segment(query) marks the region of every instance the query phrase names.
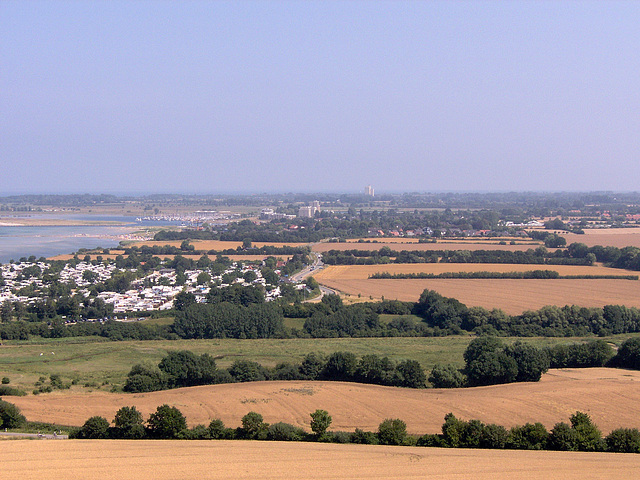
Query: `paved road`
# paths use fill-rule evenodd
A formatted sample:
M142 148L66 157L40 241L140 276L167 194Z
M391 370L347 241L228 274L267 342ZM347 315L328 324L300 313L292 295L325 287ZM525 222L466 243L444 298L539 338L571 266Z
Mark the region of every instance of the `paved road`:
M4 436L17 437L30 438L53 439L57 440L62 439L68 439L68 435L41 434L11 432L0 431L0 435Z
M299 272L295 274L291 277L291 281L296 282L302 282L308 277L312 275L316 272L324 268L324 264L321 259L320 255L314 252L310 253L315 256L315 260L313 264L307 267ZM338 292L323 285L320 285L320 291L321 293L320 297L316 297L306 301L316 301L320 299L325 295L338 294Z

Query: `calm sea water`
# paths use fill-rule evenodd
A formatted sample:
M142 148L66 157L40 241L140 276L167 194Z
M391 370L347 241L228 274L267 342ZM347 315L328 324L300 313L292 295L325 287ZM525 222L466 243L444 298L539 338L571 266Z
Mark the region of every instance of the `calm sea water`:
M136 221L136 217L106 216L65 216L64 219L99 221L108 221L127 222L128 226L44 226L12 227L0 226L0 263L6 263L13 259L17 261L22 257L27 257L31 255L48 257L60 254L69 254L81 248L94 248L98 246L105 248L118 246L120 240L117 236L135 231L145 226L158 226L175 225L177 222L162 222ZM12 218L2 218L0 222L11 223Z

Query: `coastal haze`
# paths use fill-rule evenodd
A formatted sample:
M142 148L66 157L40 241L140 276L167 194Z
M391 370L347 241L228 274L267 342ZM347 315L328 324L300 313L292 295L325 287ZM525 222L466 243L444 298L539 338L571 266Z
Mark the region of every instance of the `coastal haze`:
M519 2L335 2L197 2L122 1L92 2L4 0L0 5L0 58L3 74L0 78L1 192L102 192L133 193L190 192L356 191L371 183L378 193L412 191L635 190L640 176L640 123L638 87L640 3L627 1Z

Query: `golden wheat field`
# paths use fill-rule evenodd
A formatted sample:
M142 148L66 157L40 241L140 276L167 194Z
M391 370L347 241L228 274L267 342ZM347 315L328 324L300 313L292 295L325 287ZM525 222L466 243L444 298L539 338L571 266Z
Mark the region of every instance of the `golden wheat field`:
M509 272L522 272L534 270L548 270L555 271L562 275L631 275L637 272L599 266L549 265L514 264L440 263L420 263L418 264L395 264L373 265L332 265L325 268L313 277L320 281L334 280L366 279L376 273L402 274L423 273L439 274L450 272L479 272L483 271L504 273Z
M640 228L626 228L624 229L601 229L585 230L585 234L580 235L571 233L562 232L561 235L565 237L568 245L575 242L579 243L583 243L590 247L595 245L610 246L621 248L628 246L634 246L640 248Z
M244 441L211 441L39 440L35 441L4 441L0 453L3 474L6 478L30 480L40 479L61 480L89 479L96 480L183 480L204 479L227 480L269 480L282 479L295 480L416 479L547 480L551 479L586 480L633 479L640 468L640 455L626 454L563 452L450 449L386 446Z
M522 244L510 245L501 245L497 243L488 243L454 242L422 243L411 242L407 243L387 242L385 238L385 243L381 239L379 243L358 243L348 242L334 243L324 242L311 245L314 252L322 253L332 250L359 250L376 251L384 247L399 251L405 250L410 251L457 250L495 250L518 251L524 251L537 248L541 243Z
M608 279L550 279L546 280L530 279L406 279L399 280L387 279L323 279L315 275L319 282L344 294L369 298L416 302L425 289L433 290L445 296L455 298L468 306L479 306L489 309L498 308L512 315L519 314L527 310L535 310L547 305L563 306L568 305L576 305L586 307L600 307L611 304L616 304L640 308L640 285L639 281Z
M445 415L450 412L466 420L475 419L508 427L539 421L550 429L558 422L568 421L570 415L578 410L588 413L604 433L620 427L640 428L640 371L600 368L551 370L538 382L459 389L410 389L340 382L296 381L275 381L193 387L141 394L118 394L105 392L79 393L57 392L44 395L11 398L29 420L81 426L90 416L99 415L111 420L121 406L136 406L146 419L158 406L167 403L181 410L191 426L209 423L211 419L219 418L229 427L239 426L242 416L251 411L259 412L268 423L283 421L309 430L310 413L318 409L327 410L333 417L332 430L352 431L356 428L372 431L386 418L400 418L406 422L408 431L414 434L439 433Z

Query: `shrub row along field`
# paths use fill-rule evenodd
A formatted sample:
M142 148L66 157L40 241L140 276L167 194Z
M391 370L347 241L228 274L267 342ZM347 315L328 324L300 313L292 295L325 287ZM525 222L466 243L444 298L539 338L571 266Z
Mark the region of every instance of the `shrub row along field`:
M264 480L278 478L315 480L369 478L406 479L425 478L436 473L443 478L473 478L479 480L546 480L559 477L568 480L633 478L640 467L639 455L595 453L587 455L575 452L552 452L450 449L311 443L208 441L176 441L125 440L116 442L107 440L70 440L37 442L4 442L0 457L5 475L9 478L41 478L44 471L49 480L85 479L89 473L94 480L152 478L158 480L190 480L197 478L224 480Z
M445 416L440 434L425 434L419 437L408 434L405 421L398 419L384 419L375 432L357 429L353 432L336 432L328 430L333 420L328 411L319 409L310 414L310 426L312 433L284 422L267 423L261 414L251 411L242 417L241 426L234 429L225 426L221 419L212 419L208 426L200 424L188 429L186 419L179 409L165 404L158 407L145 422L141 413L134 407L122 407L116 412L112 426L108 419L98 416L89 417L81 427L70 432L69 438L86 439L132 439L237 440L258 440L354 444L464 448L531 450L546 450L625 453L640 453L640 430L633 428L622 428L612 431L606 438L585 412L577 412L570 416L570 423L558 422L550 432L539 422L515 426L510 429L494 424L486 424L478 420L465 421L457 418L451 412ZM0 413L8 407L16 409L12 404L0 405Z
M105 392L81 393L62 391L44 395L10 398L29 420L80 426L89 418L96 415L111 418L118 409L125 405L134 406L147 418L159 405L166 404L178 407L188 419L191 425L206 424L213 418L219 418L230 427L239 427L241 418L250 410L260 413L268 423L285 422L301 428L309 428L309 413L319 409L330 411L333 418L332 429L350 431L358 428L373 432L384 418L402 418L406 423L409 434L440 433L443 417L450 412L465 420L473 419L509 427L540 421L549 431L556 423L564 421L575 411L586 411L605 434L617 428L640 428L637 406L640 401L640 372L606 368L549 370L540 381L460 389L410 389L339 382L297 381L272 381L192 387L140 394L117 394Z

